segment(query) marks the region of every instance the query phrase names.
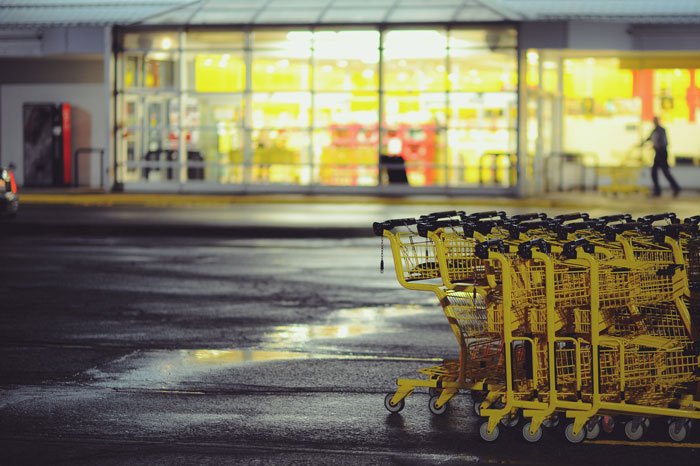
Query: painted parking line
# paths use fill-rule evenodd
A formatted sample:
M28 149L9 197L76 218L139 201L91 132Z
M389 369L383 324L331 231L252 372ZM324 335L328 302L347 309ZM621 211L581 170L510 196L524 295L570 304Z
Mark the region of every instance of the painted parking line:
M665 442L635 441L602 440L597 440L593 441L587 441L584 443L599 445L623 445L632 446L655 447L691 448L700 448L700 443L687 443Z

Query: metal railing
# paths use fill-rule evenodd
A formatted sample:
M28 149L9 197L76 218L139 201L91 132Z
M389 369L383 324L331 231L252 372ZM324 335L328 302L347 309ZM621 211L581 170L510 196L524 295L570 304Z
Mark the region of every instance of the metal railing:
M566 152L568 153L553 153L544 158L543 171L544 188L545 192L572 190L577 190L584 191L588 189L596 190L598 187L598 158L596 154L588 153ZM590 172L592 176L586 176Z

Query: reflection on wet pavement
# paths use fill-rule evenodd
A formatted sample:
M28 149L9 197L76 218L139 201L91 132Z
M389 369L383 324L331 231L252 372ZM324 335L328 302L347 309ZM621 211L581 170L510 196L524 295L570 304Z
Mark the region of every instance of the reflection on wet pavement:
M339 353L327 347L308 345L316 340L321 341L350 338L370 334L398 332L400 325L394 319L426 313L432 311L419 305L409 306L365 307L339 310L330 314L324 323L286 325L275 327L263 337L264 342L256 348L159 350L146 352L138 351L117 360L105 367L94 368L86 372L95 384L119 389L143 387L166 390L181 389L185 385L209 379L216 373L244 365L286 360L321 359L356 359L373 360L376 356L351 355ZM393 359L410 360L409 356Z
M254 350L196 350L192 351L182 351L183 356L189 356L184 358L184 363L194 363L204 365L233 365L248 362L258 362L279 360L330 357L327 355L313 355L309 353L280 351Z
M326 322L322 324L305 324L278 326L265 335L265 346L271 348L298 348L312 340L346 338L382 332L398 332L398 327L389 326L388 319L411 316L431 311L421 306L401 305L403 306L373 307L367 307L348 309L341 309L330 314Z

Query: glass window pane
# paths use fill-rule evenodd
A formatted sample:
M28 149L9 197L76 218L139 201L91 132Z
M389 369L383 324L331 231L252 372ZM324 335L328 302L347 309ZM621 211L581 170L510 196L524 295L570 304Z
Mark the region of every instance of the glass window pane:
M336 91L341 90L374 90L378 89L379 35L378 31L316 31L314 35L314 85L316 90Z
M314 131L314 180L320 184L334 186L376 186L378 175L377 163L378 159L378 131L376 127L370 127L359 125L336 125L329 128Z
M516 146L517 139L515 130L491 130L472 128L456 128L449 130L447 138L449 150L447 163L450 167L447 171L448 183L452 186L462 186L488 184L497 184L503 187L513 186L516 180Z
M276 92L274 93L257 93L253 94L253 113L252 115L254 128L278 128L301 127L309 126L310 122L311 98L311 94L307 92Z
M406 59L427 59L444 58L446 54L446 48L447 42L446 33L443 29L427 30L412 30L391 30L386 32L384 36L384 58L389 60Z
M401 59L388 59L383 62L385 88L388 90L410 90L433 91L444 91L447 87L445 59L443 58L427 59Z
M385 107L384 112L385 126L394 126L404 124L413 125L440 126L445 124L446 118L446 93L390 92L385 95Z
M309 132L304 130L271 129L267 130L256 130L252 132L252 139L254 151L251 172L251 181L255 183L277 183L303 185L309 184L311 175L308 163L309 159Z
M215 129L208 128L192 130L192 139L195 143L188 152L188 178L221 183L243 183L243 132L240 127L223 123Z
M202 53L194 54L188 53L184 55L186 62L187 78L185 84L186 89L201 92L242 92L245 88L245 62L242 52L229 52L225 53Z
M389 90L409 90L442 91L446 89L446 39L444 31L432 30L400 30L387 32L385 36L383 69L385 88Z
M148 50L158 50L165 51L179 48L178 31L150 31L130 32L124 33L122 41L123 48L127 50L133 49Z
M308 30L259 30L251 33L252 37L252 47L257 50L262 49L269 49L282 50L296 57L302 56L306 57L310 56L313 33Z
M517 30L510 28L504 28L494 27L496 28L476 29L456 29L450 30L449 46L452 48L487 48L492 49L504 47L517 47Z
M188 155L188 162L193 164L189 170L205 181L226 182L242 182L242 148L244 143L242 130L244 101L241 95L190 95L185 98L186 105L183 123L185 130ZM202 169L193 170L198 167Z
M253 53L252 74L252 86L255 91L287 91L308 90L310 87L310 79L311 69L309 61L310 57L291 57L284 50L279 51L258 51Z
M444 180L442 162L445 158L443 154L445 150L443 132L434 127L402 125L398 127L386 130L383 134L383 145L381 153L390 157L399 157L403 159L409 184L413 186L433 186L443 184ZM382 173L382 181L385 185L391 177L386 177L387 173Z
M337 59L316 59L314 67L314 86L316 90L323 91L377 90L379 86L378 77L378 68L376 63L367 63L361 60L351 60L341 58ZM378 57L378 51L376 53Z
M377 124L378 120L379 97L377 92L350 92L346 93L320 93L314 94L314 124L316 127L334 124L346 125L349 124L359 124L369 126Z
M124 75L123 80L125 88L144 88L156 90L174 90L178 85L177 52L149 52L145 54L133 54L125 55L124 60Z
M505 92L501 93L450 93L449 127L465 127L491 129L514 129L517 124L517 94Z
M515 50L500 50L496 52L485 50L450 50L450 62L449 81L451 90L456 90L480 92L499 91L507 90L512 91L517 91L517 60Z
M189 30L185 33L184 48L189 49L207 50L216 49L240 49L244 47L245 32L235 31Z

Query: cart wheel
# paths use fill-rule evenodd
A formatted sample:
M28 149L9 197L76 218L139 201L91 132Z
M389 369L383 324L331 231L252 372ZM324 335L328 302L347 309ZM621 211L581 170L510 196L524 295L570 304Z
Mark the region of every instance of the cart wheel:
M435 395L430 398L429 403L429 408L432 414L436 415L440 415L444 413L447 409L447 403L443 404L440 408L436 407L436 404L438 400L440 395Z
M550 417L544 420L542 424L544 426L547 428L555 428L559 425L560 421L560 417L558 413L553 413Z
M595 440L600 435L601 429L601 425L599 421L597 421L591 425L587 423L585 427L586 435L586 439L591 440Z
M520 420L520 416L519 412L517 412L513 414L507 414L502 417L500 421L501 425L505 427L511 428L516 427Z
M394 395L393 393L390 393L385 397L384 404L387 410L392 413L398 413L404 408L405 404L405 400L401 399L399 402L394 405L391 404L391 401Z
M480 435L482 439L488 442L492 442L496 440L500 434L498 424L494 429L491 434L487 434L488 426L488 421L481 423L479 431Z
M523 438L527 441L533 443L538 442L541 438L543 433L541 427L537 429L537 431L532 436L530 433L531 422L527 422L523 427L522 432Z
M611 416L604 416L601 421L601 425L604 432L609 433L607 434L612 433L615 427L615 419Z
M635 441L640 440L643 436L646 428L644 422L640 423L635 430L633 421L628 421L625 425L624 431L626 436L629 440Z
M668 427L668 432L669 436L673 441L678 442L683 442L687 438L689 431L688 424L680 420L671 423Z
M570 443L574 444L578 444L582 442L585 438L585 427L579 431L576 436L573 435L574 423L572 422L566 426L565 433L565 437Z

